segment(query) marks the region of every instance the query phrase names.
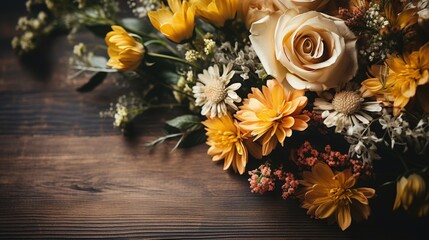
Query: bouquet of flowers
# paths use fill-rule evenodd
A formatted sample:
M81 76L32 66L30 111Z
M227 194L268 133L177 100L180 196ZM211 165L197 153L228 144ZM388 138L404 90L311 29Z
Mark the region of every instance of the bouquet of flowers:
M388 197L377 194L378 189L396 184L396 196L391 210L404 211L419 217L429 215L429 154L429 5L427 0L209 0L129 0L126 4L107 0L92 1L78 0L70 1L28 0L27 7L33 18L24 17L19 20L17 27L23 34L13 39L12 45L21 54L31 51L57 29L67 30L74 47L70 63L75 72L70 78L89 73L93 76L77 91L88 92L101 83L108 73L115 73L117 86L126 92L101 116L114 118L114 126L127 131L129 124L151 108L180 108L183 114L166 122L166 135L149 144L153 145L171 138L179 138L176 148L190 146L203 142L209 146L208 153L214 161L223 161L223 170L231 169L240 174L249 174L250 191L261 194L278 189L284 199L298 198L311 217L336 222L343 231L354 221L367 219L370 214L370 199ZM104 38L104 43L77 42L74 33L86 29ZM125 18L120 10L127 8L135 17Z

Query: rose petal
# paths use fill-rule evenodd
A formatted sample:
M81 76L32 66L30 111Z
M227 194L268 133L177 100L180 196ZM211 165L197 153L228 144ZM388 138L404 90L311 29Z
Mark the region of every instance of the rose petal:
M276 60L275 53L275 45L274 38L276 25L281 13L276 11L274 14L268 15L257 21L253 23L250 30L251 34L249 38L252 44L252 46L259 58L266 72L270 75L281 81L283 80L285 75L287 71L281 63Z

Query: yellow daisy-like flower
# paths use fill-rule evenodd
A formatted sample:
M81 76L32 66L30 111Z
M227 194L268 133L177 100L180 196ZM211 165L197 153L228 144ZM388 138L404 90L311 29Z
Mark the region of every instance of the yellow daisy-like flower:
M380 76L377 78L373 78L366 80L362 83L364 90L369 91L372 95L382 94L387 101L393 101L394 111L394 115L399 115L400 111L408 104L410 98L414 97L418 86L424 85L429 83L429 43L425 43L419 50L403 56L389 56L386 61L389 68L387 80L385 76Z
M306 130L309 119L308 115L300 114L307 103L307 97L304 96L304 91L289 91L285 90L281 83L276 80L268 80L267 86L263 86L262 91L256 88L252 88L252 93L249 94L247 99L244 100L240 110L236 113L235 117L241 121L239 124L242 130L250 133L250 135L255 137L255 140L262 138L262 153L265 157L274 149L278 142L283 146L285 138L292 136L292 130L301 131Z
M162 4L162 7L156 11L149 11L147 14L153 26L159 31L172 41L179 43L183 41L192 37L194 28L194 23L195 11L194 7L190 5L187 1L175 0L168 0L168 5L170 10L166 8L164 4Z
M207 143L210 147L207 153L212 156L212 161L218 161L224 158L224 170L225 170L232 166L234 170L242 174L244 173L248 158L248 152L246 147L244 144L244 140L236 120L235 121L229 113L219 118L210 118L201 123L206 127L206 135L208 136Z
M112 31L106 34L105 41L108 46L108 54L110 58L106 64L111 67L122 71L135 70L140 64L144 56L145 50L143 45L139 42L134 39L125 29L120 26L112 26Z
M370 213L370 209L368 199L375 195L375 190L371 188L351 188L355 185L356 181L349 168L335 175L327 164L318 162L314 165L311 172L307 171L302 172L304 180L300 180L300 184L304 185L305 194L298 196L303 199L302 207L308 209L307 214L313 216L317 219L324 219L328 218L332 221L336 221L343 231L351 225L352 218L357 221L367 219Z
M428 43L421 47L419 51L415 51L408 55L404 55L403 57L390 57L386 60L389 67L392 71L389 75L387 82L387 85L393 86L391 93L395 98L394 107L401 109L407 104L410 98L414 96L418 85L423 85L429 83L429 43Z
M217 27L222 27L226 20L235 18L239 5L239 0L191 0L191 2L197 9L197 16L199 16L209 23L211 23Z

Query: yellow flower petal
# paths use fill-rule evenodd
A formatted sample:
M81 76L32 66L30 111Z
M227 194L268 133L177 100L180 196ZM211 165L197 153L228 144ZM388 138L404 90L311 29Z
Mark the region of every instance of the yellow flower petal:
M145 50L142 44L138 42L126 32L126 30L120 26L116 26L112 26L112 31L106 34L105 41L108 46L108 54L110 58L107 63L107 66L123 71L135 70L140 64L144 56Z
M299 115L307 103L307 98L302 96L303 92L293 93L287 92L278 80L268 80L266 86L262 86L262 91L256 88L252 88L252 93L248 95L248 98L244 100L242 105L235 115L236 118L241 121L239 124L241 128L248 132L255 137L254 140L262 138L262 152L264 156L270 153L277 143L283 145L285 138L292 136L292 130L301 131L305 130L308 126L305 122L309 121L308 116ZM275 134L277 140L272 140Z
M318 162L313 167L311 172L303 171L303 180L299 183L305 186L306 193L297 196L303 199L302 207L308 209L307 214L311 215L317 218L328 218L336 220L341 229L344 230L349 227L352 221L352 216L356 220L366 219L370 211L368 204L368 199L374 195L375 191L369 188L352 188L355 183L355 179L350 170L346 170L338 173L335 177L331 169L327 164Z
M236 13L238 9L239 4L239 0L191 0L190 2L197 8L196 12L199 17L203 18L207 22L211 23L217 27L222 27L226 20L235 18Z
M208 136L207 143L210 147L208 150L208 154L212 156L212 160L216 161L224 159L224 171L232 166L233 169L241 174L245 173L245 168L248 158L248 154L246 146L244 144L244 139L241 134L238 124L234 123L234 120L231 115L227 114L219 118L208 119L202 123L206 128L206 135Z
M183 41L192 37L194 28L194 24L195 10L193 6L189 6L189 4L187 1L175 0L168 0L170 10L166 9L164 5L156 11L149 11L148 16L150 21L154 27L172 41L179 43Z
M347 204L343 206L338 208L338 220L337 218L338 224L343 231L349 227L351 223L352 218L351 217L350 210L350 206Z

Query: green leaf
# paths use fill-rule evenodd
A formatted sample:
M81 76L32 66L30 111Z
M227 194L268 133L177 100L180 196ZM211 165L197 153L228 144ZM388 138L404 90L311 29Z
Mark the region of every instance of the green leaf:
M93 90L99 85L103 82L107 75L107 73L105 72L99 72L95 74L94 74L87 83L77 89L78 92L84 93L89 92Z
M177 73L169 71L165 71L165 72L160 73L160 75L164 80L167 84L176 85L180 77Z
M110 25L87 25L86 28L92 32L94 34L99 37L104 38L108 32L112 30Z
M166 120L166 124L169 126L179 130L183 132L189 131L193 131L202 128L201 120L198 116L192 115L183 115L167 121Z
M124 18L120 20L119 24L123 26L127 31L132 32L138 34L140 33L147 34L151 33L153 30L153 28L150 22L146 18L142 20L143 19L131 18Z
M200 128L187 134L183 137L178 145L179 148L186 148L198 145L199 144L204 143L206 140L206 133L204 129L202 128Z

